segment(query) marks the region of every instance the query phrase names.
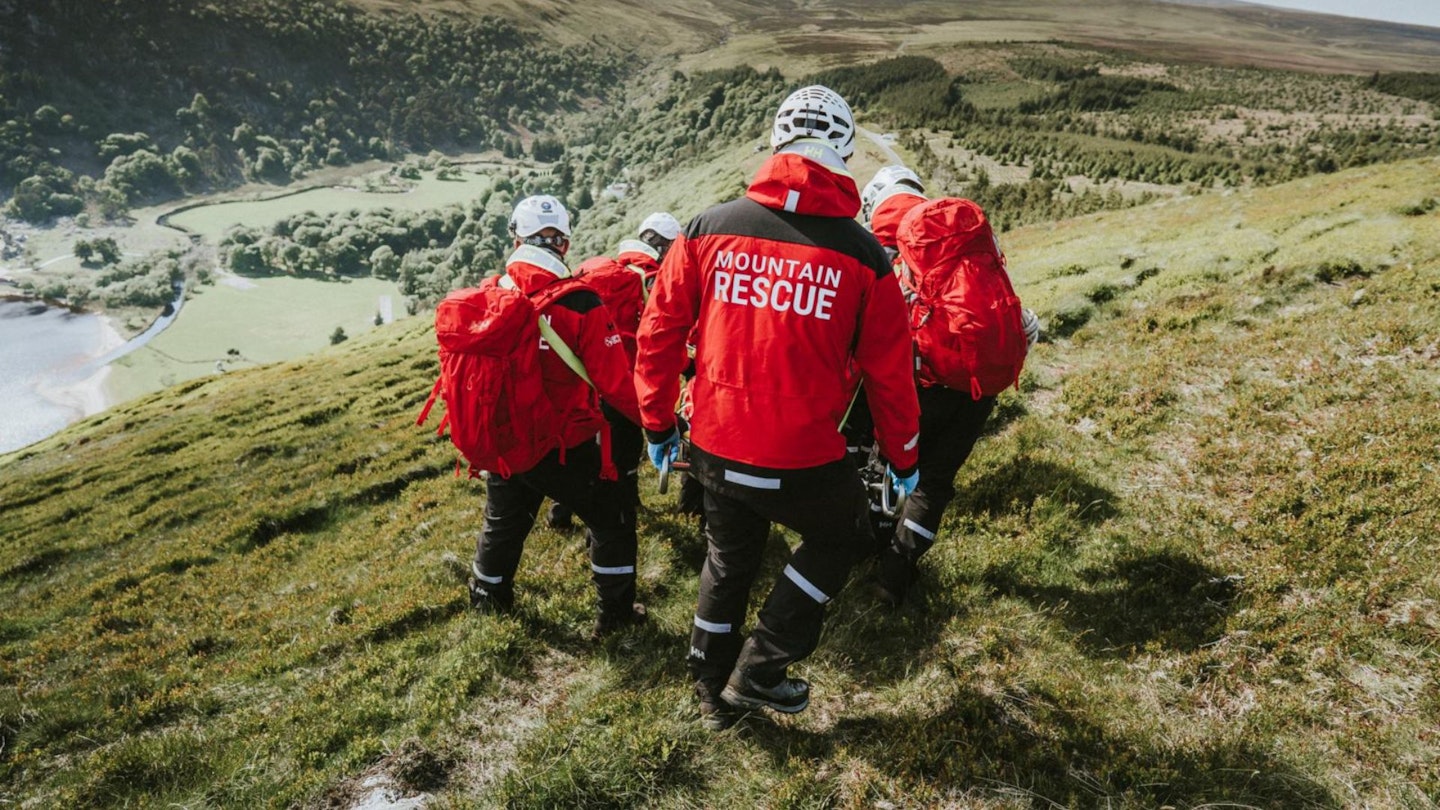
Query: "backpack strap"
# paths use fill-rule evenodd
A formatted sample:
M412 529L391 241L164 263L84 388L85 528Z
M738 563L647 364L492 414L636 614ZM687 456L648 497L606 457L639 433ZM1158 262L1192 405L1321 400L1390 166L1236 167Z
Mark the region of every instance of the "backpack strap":
M919 296L918 284L915 283L910 269L902 259L893 264L893 269L897 279L907 300Z
M423 425L427 418L440 392L442 384L442 379L438 377L423 408L418 417L416 424L418 426ZM442 433L444 425L442 424Z
M625 268L637 274L641 278L642 306L648 303L649 291L649 287L646 283L646 271L642 268L632 263L625 263Z
M837 427L837 432L843 432L845 427L860 396L863 385L863 379L857 386L843 415Z
M536 306L537 312L541 313L537 319L537 325L542 335L556 355L592 389L596 390L593 382L579 357L557 333L543 315L543 309L573 289L585 287L583 282L574 279L573 283L562 282L548 287L537 296ZM601 458L600 479L611 481L618 480L618 471L611 457L611 432L608 420L603 420L600 430ZM560 463L564 463L565 447L560 447Z
M546 319L542 316L538 320L539 331L556 354L563 362L593 389L594 384L580 359L555 331Z

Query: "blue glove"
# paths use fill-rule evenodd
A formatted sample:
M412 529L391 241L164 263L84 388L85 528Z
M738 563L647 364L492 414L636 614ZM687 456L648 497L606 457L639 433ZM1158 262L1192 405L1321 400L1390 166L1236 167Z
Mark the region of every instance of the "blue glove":
M893 469L886 469L892 483L898 491L901 497L908 498L915 490L918 485L919 477L918 469L907 476L901 477L897 477Z
M657 470L662 470L667 463L673 460L678 452L680 437L678 431L674 430L667 437L658 443L647 441L647 454L652 463Z

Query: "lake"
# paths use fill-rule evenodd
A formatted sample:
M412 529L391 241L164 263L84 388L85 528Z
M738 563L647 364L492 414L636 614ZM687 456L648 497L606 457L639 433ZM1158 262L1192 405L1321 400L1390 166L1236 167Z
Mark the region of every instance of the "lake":
M56 394L94 375L100 367L95 358L113 346L113 334L98 316L90 313L74 314L63 308L50 307L38 302L0 299L0 453L13 451L52 435L85 415L86 403L77 391L64 391L64 397Z

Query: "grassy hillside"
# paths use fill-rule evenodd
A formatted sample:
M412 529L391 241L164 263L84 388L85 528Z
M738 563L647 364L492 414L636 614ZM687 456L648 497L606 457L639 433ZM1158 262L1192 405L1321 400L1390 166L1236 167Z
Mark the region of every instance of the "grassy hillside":
M0 461L0 798L24 806L351 806L367 777L385 777L403 794L433 793L436 806L1088 807L1093 806L1432 807L1439 792L1440 576L1433 565L1440 533L1440 347L1440 161L1429 159L1318 176L1262 190L1184 199L1011 232L1005 238L1019 292L1052 330L968 466L913 605L888 613L856 586L837 599L821 650L798 670L817 685L810 711L793 718L752 718L727 734L708 735L696 725L682 665L703 546L648 479L639 573L652 624L594 648L585 642L591 595L578 536L536 530L527 549L516 617L470 616L461 584L481 514L483 483L454 477L450 446L413 422L437 366L423 320L383 327L302 361L199 380L122 406ZM783 566L785 533L775 533L766 576Z

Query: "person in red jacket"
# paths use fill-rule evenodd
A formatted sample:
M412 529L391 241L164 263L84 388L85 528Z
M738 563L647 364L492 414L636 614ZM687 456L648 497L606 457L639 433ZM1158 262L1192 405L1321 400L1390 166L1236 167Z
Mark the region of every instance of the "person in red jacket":
M514 609L514 580L526 538L546 496L566 505L585 522L599 612L593 635L597 638L642 618L645 610L635 602L636 529L632 513L623 508L616 481L602 481L602 452L608 452L608 429L600 408L600 397L631 422L640 422L629 362L610 313L595 292L579 285L542 312L565 347L552 347L542 339L541 374L545 393L563 423L555 426L561 445L530 469L507 476L489 475L483 527L478 540L469 588L472 606L482 611L505 612ZM509 222L515 248L498 283L530 296L572 275L563 260L569 245L569 214L555 197L540 195L520 200ZM566 346L577 357L590 378L587 383L560 355Z
M692 473L703 483L708 546L687 660L707 728L727 727L744 710L765 707L792 714L808 707L810 685L787 670L817 647L826 603L842 589L859 550L869 542L868 501L839 429L848 402L847 369L854 363L874 396L877 439L906 489L916 481L918 413L904 303L889 260L876 240L853 219L859 209L858 189L844 162L854 151L855 124L844 98L825 87L811 85L787 97L774 119L770 141L775 150L740 199L709 208L689 223L664 260L640 325L635 379L651 461L661 467L678 443L675 409L688 338L698 324L690 427ZM794 529L802 539L771 591L748 638L742 635L750 588L759 571L772 521Z
M616 320L616 326L632 370L635 356L635 337L644 303L665 252L679 233L680 226L673 216L665 212L656 212L645 218L638 231L638 238L626 238L619 243L615 258L596 256L581 263L574 272L575 277L590 282ZM638 469L643 449L643 439L640 427L607 402L601 402L602 412L610 425L612 460L618 471L622 496L632 523L639 504ZM552 528L565 531L573 528L573 510L564 504L555 501L547 511L546 522Z
M924 185L920 179L912 170L900 165L891 165L880 168L861 193L862 218L893 261L898 257L897 233L901 221L911 208L926 201Z
M916 577L918 560L934 545L943 513L955 494L954 479L975 446L996 403L996 396L973 397L969 391L956 391L922 375L919 381L921 482L904 504L890 536L878 538L880 558L877 575L876 591L881 600L892 607L900 605ZM862 191L862 216L874 235L898 264L898 232L901 221L910 210L927 201L921 181L914 172L903 166L894 165L881 168ZM868 430L867 395L858 400L846 434L863 434ZM1038 338L1039 324L1032 311L1023 310L1022 319L1030 345Z

